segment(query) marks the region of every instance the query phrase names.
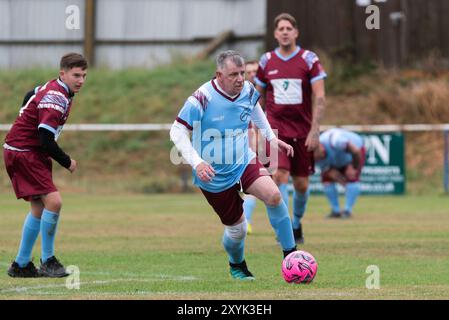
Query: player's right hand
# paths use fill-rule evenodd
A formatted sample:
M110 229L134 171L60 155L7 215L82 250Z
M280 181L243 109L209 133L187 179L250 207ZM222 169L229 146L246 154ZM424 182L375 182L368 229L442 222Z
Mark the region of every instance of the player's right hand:
M319 144L319 138L320 134L319 127L317 128L312 128L307 136L305 143L308 152L312 152L318 148Z
M77 164L76 160L72 159L71 160L71 164L69 168L67 169L72 173L76 170L77 166Z
M277 138L273 138L270 142L271 146L275 147L274 148L274 150L281 149L288 155L286 156L293 157L294 155L294 150L292 146L281 140Z
M205 162L201 162L196 168L196 174L200 180L204 182L208 182L212 181L212 180L215 175L215 171L211 165Z

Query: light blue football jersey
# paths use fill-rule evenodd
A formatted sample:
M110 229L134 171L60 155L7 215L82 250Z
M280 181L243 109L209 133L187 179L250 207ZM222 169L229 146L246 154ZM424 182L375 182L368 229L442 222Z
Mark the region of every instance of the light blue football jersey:
M347 145L349 142L359 148L362 148L364 144L363 138L358 134L339 128L334 128L323 132L320 136L320 142L325 148L326 155L325 159L321 160L316 163L321 169L323 172L331 168L335 168L339 169L344 167L352 162L353 158L351 153L347 151Z
M192 131L192 144L202 159L212 165L215 171L215 175L211 182L203 182L197 176L193 169L193 184L207 191L217 193L230 188L238 182L247 166L257 155L249 148L248 139L248 126L251 119L251 114L260 96L258 92L249 81L245 81L242 91L235 98L231 98L220 91L220 90L212 80L204 84L187 99L176 120Z

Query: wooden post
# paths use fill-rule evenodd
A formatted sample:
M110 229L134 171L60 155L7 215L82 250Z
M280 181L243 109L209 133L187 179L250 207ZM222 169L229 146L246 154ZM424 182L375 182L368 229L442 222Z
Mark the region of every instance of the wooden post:
M211 41L208 44L197 56L197 59L204 59L208 57L209 56L223 44L233 38L233 33L230 29L221 33Z
M409 29L408 22L408 5L407 0L401 0L400 3L400 10L402 13L402 17L400 23L400 66L403 67L406 65L408 56L409 56L408 47L407 30Z
M88 62L90 67L95 67L95 28L96 16L95 14L96 0L85 0L85 21L84 44L84 54Z
M444 133L444 189L446 194L449 194L449 130L445 130Z

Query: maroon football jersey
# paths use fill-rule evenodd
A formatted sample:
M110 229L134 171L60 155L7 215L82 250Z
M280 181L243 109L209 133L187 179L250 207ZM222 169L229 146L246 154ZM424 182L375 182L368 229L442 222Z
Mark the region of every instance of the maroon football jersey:
M289 138L305 138L310 131L312 119L312 83L319 80L323 79L327 76L316 54L310 51L299 48L288 57L283 57L279 52L279 48L273 51L265 53L261 58L259 62L259 66L256 77L256 83L266 89L265 109L272 128L278 130L279 135Z
M36 88L35 93L20 110L19 114L4 141L8 146L22 150L37 150L40 146L38 129L42 127L54 133L57 139L69 115L72 102L72 96L67 85L57 78L48 82L43 86Z

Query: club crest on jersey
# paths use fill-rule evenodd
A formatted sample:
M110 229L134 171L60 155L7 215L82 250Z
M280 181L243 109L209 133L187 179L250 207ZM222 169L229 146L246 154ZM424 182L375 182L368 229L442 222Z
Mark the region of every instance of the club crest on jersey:
M268 75L273 75L278 73L278 70L276 69L274 70L272 70L268 71Z
M252 110L249 108L244 108L244 109L240 115L240 119L243 123L244 122L248 121L248 117L250 116Z

